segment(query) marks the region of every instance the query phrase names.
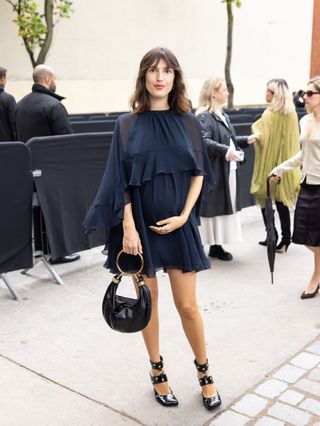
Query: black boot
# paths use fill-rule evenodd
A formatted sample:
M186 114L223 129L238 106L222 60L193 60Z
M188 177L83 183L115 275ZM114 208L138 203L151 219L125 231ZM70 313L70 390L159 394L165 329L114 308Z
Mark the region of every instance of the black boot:
M212 245L211 247L210 245L209 254L207 254L211 257L215 257L221 260L226 261L231 261L233 258L232 254L228 252L225 251L221 245Z
M286 252L289 245L290 245L291 239L291 232L290 213L288 207L284 205L284 204L280 202L276 202L276 205L280 220L281 228L281 240L280 244L276 247L276 251L280 253Z

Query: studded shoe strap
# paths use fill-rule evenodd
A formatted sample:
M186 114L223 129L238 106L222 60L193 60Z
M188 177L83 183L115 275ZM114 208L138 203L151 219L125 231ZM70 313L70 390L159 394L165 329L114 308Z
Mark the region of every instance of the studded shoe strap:
M207 359L205 364L198 364L195 358L194 363L196 367L199 372L205 372L207 371L209 367L208 361Z
M151 378L152 384L155 385L161 383L167 382L168 380L166 374L163 373L157 376L150 376Z
M152 369L154 369L160 371L163 369L163 359L161 355L160 357L160 361L156 363L154 363L154 362L150 360L150 362Z
M211 377L213 376L205 376L201 378L199 378L199 382L200 386L204 386L209 384L213 384L214 382L213 378Z

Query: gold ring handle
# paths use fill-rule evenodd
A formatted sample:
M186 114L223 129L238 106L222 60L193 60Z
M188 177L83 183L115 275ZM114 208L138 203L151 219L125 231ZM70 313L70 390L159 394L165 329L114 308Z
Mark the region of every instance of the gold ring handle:
M141 273L143 269L144 265L144 261L143 257L139 252L138 255L140 257L141 265L140 269L137 271L133 273L128 273L122 270L119 265L119 261L120 257L124 252L124 250L121 250L118 254L116 260L116 265L120 273L121 273L124 275L133 277Z

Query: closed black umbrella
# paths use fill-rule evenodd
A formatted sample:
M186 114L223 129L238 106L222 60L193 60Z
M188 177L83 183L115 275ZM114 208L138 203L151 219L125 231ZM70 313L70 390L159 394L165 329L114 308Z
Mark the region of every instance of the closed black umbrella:
M271 282L273 285L273 276L275 259L276 241L277 240L276 235L274 221L274 212L272 204L272 199L270 195L270 183L271 175L267 179L267 193L265 209L266 224L267 238L267 253L268 259L271 275Z

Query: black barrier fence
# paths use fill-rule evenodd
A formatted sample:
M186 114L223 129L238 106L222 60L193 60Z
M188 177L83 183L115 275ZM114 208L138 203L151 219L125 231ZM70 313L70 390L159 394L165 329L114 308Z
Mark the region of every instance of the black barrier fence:
M30 150L24 143L18 142L2 142L0 145L0 198L1 202L0 215L0 274L32 266L32 204L33 182L31 163Z
M239 184L241 189L240 194L240 204L241 208L249 207L256 204L254 197L251 195L250 190L251 183L253 171L254 159L254 148L251 144L248 148L244 149L244 155L245 161L241 162L242 163L237 163L238 167Z
M41 209L43 213L51 255L53 259L79 251L85 250L105 243L105 234L101 231L88 235L84 233L82 223L86 213L94 198L104 171L112 139L112 133L94 133L90 134L76 134L35 138L28 141L27 146L31 149L32 169L41 171L41 175L34 179Z
M237 123L233 124L233 127L237 136L249 136L251 133L251 127L252 123L250 122L246 123Z
M232 114L229 116L231 123L241 123L252 122L253 120L253 119L252 115L248 114Z
M54 258L105 244L105 234L101 231L87 236L82 226L82 221L94 198L103 174L112 139L112 133L98 133L96 134L76 134L31 139L27 144L20 142L1 142L0 147L0 178L2 183L0 187L1 206L0 211L0 278L6 285L15 299L19 301L19 296L5 273L21 269L24 274L38 262L42 261L58 284L63 284L62 280L48 262L46 254Z
M85 121L70 121L71 127L74 133L87 133L108 132L113 132L115 127L116 120L87 120Z

